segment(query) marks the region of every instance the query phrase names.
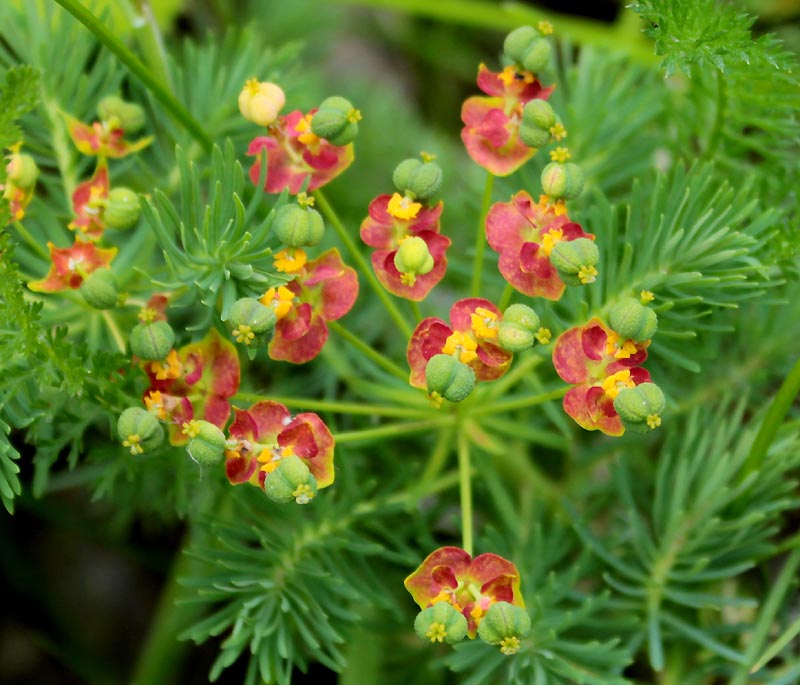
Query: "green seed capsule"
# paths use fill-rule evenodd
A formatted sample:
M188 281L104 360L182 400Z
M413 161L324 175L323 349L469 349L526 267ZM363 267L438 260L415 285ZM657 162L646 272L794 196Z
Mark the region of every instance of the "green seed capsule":
M420 639L442 643L453 644L465 639L468 629L468 623L465 617L451 605L446 602L439 602L421 611L415 619L414 630Z
M140 215L140 204L138 196L135 192L128 188L124 187L118 187L112 189L109 193L106 207L103 216L107 227L117 229L126 229L133 226L138 222Z
M166 321L157 321L150 323L136 325L131 332L130 342L132 353L144 361L156 361L165 359L173 347L175 340L174 332Z
M110 269L106 268L102 268L95 271L84 280L79 289L82 296L89 306L95 309L103 310L113 308L118 302L119 296L116 285L116 280Z
M263 333L273 328L276 322L276 316L273 308L264 305L255 298L241 298L232 305L228 317L228 323L232 330L244 326L248 326L251 331L256 334Z
M499 645L503 653L508 655L516 653L520 646L520 640L529 634L531 627L531 621L528 612L524 609L506 602L499 602L492 605L478 625L478 636L485 642L491 645Z
M134 133L143 127L145 123L145 113L142 107L137 104L128 102L117 96L106 96L99 102L97 110L101 120L108 121L116 118L120 127L127 133Z
M582 192L584 185L584 174L578 165L571 163L550 162L543 170L541 176L541 181L544 193L552 198L569 200L577 198Z
M400 245L394 258L394 265L401 274L408 273L423 275L429 273L433 268L434 264L434 260L424 239L416 236L412 236L405 239Z
M281 459L277 468L265 478L264 490L268 497L274 501L282 503L288 503L294 501L299 504L306 504L316 495L318 487L316 479L310 471L305 462L296 456L288 456Z
M393 183L399 192L422 202L429 202L442 186L443 174L440 166L432 161L423 162L412 158L403 161L396 167L393 173Z
M557 122L557 118L553 109L547 101L539 99L534 99L527 103L523 110L519 131L520 137L525 144L534 148L539 148L550 143L552 136L550 130Z
M609 316L610 327L623 338L641 342L651 339L658 329L658 319L656 313L651 309L641 304L640 300L630 297L626 297L616 304L611 310Z
M220 429L212 423L202 420L195 420L196 433L190 440L187 446L187 450L191 459L203 466L212 466L223 462L226 445L226 438Z
M310 207L305 207L292 203L283 206L276 211L272 227L276 237L285 245L291 247L309 247L317 245L322 239L324 235L324 222L321 215L314 209Z
M163 442L164 434L162 426L154 415L139 407L132 407L125 410L120 416L117 423L117 430L124 447L128 448L133 455L141 454L153 450Z
M475 374L472 368L454 358L452 355L438 354L431 357L426 366L425 373L427 387L429 392L436 392L450 402L459 402L467 398L474 388L476 381Z
M595 267L599 261L599 251L594 241L588 238L578 238L571 241L559 241L553 248L550 254L550 262L558 271L563 281L570 286L584 285L596 281L597 271Z
M35 184L39 174L39 169L35 162L31 156L23 153L11 154L11 158L7 167L7 180L16 187L25 190L30 190Z
M312 118L311 125L312 132L318 136L337 146L343 146L353 141L358 136L358 122L360 118L360 114L347 99L339 96L331 96L324 100Z
M649 382L645 382L634 387L622 389L614 400L614 407L619 415L626 430L637 433L646 433L661 425L661 417L666 405L664 394L656 384Z

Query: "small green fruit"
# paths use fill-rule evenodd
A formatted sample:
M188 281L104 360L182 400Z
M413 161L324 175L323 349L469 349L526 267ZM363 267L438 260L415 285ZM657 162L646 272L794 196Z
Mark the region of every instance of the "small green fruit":
M467 398L474 388L476 381L475 374L472 368L461 362L451 355L436 354L428 362L425 369L426 384L429 392L436 392L450 402L459 402Z
M39 169L35 162L31 156L23 153L17 153L11 155L10 161L7 167L7 180L15 186L23 190L30 190L35 184L39 174Z
M127 133L134 133L143 127L145 122L145 113L142 107L137 104L124 101L122 98L113 95L104 97L99 103L97 109L100 119L104 121L108 121L116 118L120 127Z
M656 313L651 309L641 304L640 300L630 297L625 297L610 310L609 321L611 328L623 338L641 342L651 339L658 329L658 319Z
M453 644L463 640L468 630L468 623L465 617L451 605L446 602L439 602L421 611L415 619L414 630L419 638L433 642Z
M139 407L132 407L125 410L120 416L117 423L117 429L123 445L130 449L131 454L141 454L153 450L163 442L164 434L162 426L154 415Z
M644 382L632 388L623 388L614 400L614 407L619 415L626 430L637 433L646 433L661 425L661 416L666 404L664 394L656 384L649 382Z
M116 280L110 269L106 268L102 268L93 272L84 280L79 289L82 296L89 306L96 309L103 310L113 308L117 304L119 295L116 286Z
M251 331L256 334L263 333L273 328L276 322L276 316L273 308L264 305L255 298L240 298L231 307L228 317L228 323L232 331L243 326L248 326Z
M394 258L394 265L401 274L415 274L423 275L428 273L434 268L434 260L424 239L416 236L412 236L407 238L402 242L397 251Z
M324 100L312 118L311 127L313 133L336 146L343 146L353 141L358 136L358 122L360 118L360 114L347 99L339 96L331 96Z
M440 166L432 161L423 162L414 158L404 160L398 164L393 173L393 182L398 191L422 202L428 202L438 191L442 184L443 174Z
M156 321L151 323L144 323L136 325L131 332L130 342L132 353L144 361L156 361L165 359L173 347L175 340L175 334L166 321Z
M127 229L133 226L138 222L140 215L140 204L138 196L135 192L128 188L124 187L118 187L110 190L103 216L106 224L109 228L120 229L120 230Z
M223 462L226 443L226 438L220 429L212 423L202 420L195 420L197 430L196 434L190 440L187 446L188 455L197 463L203 466L212 466Z
M309 247L317 245L322 239L324 235L324 222L321 215L314 209L310 207L303 207L294 203L283 206L276 211L272 227L277 238L285 245L291 247Z
M524 609L506 602L499 602L492 605L478 625L478 636L485 642L491 645L499 645L503 653L508 655L516 653L520 646L520 639L529 634L531 627L531 621L528 612Z
M543 170L541 176L541 183L545 194L552 198L569 200L577 198L582 192L584 185L584 174L578 165L571 163L550 162Z
M583 285L594 282L597 276L596 265L599 261L599 251L594 241L588 238L578 238L571 241L560 241L555 244L550 254L550 262L558 271L562 279L567 285L574 286Z
M504 54L527 71L537 72L544 68L549 62L552 50L549 42L535 29L529 26L524 26L516 29L507 36L504 42Z
M550 130L557 122L557 118L553 109L547 101L539 99L535 99L530 101L525 105L520 123L519 134L523 142L530 147L539 148L549 143L552 136Z
M294 501L299 504L306 504L316 495L318 487L316 479L310 471L305 462L296 456L282 457L276 470L267 476L264 485L264 489L267 496L274 501L282 503L288 503Z

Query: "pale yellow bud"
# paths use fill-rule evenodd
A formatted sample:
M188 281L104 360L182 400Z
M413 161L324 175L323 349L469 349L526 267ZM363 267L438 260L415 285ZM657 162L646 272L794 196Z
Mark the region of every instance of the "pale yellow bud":
M239 95L238 103L241 114L249 121L262 126L269 126L274 123L285 103L285 95L283 91L278 85L268 82L260 82L255 79L249 79Z

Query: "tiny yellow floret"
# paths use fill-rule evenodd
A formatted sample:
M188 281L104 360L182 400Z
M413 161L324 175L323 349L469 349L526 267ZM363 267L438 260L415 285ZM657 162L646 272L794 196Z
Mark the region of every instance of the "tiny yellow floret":
M537 25L538 31L544 35L549 35L554 32L554 28L552 23L546 20L540 20Z
M435 154L429 153L425 151L420 151L420 155L424 163L428 163L434 161L437 157Z
M558 122L549 129L550 134L555 140L559 142L567 136L567 132L565 128L562 123Z
M411 272L406 273L401 273L400 278L402 284L408 287L413 287L416 282L416 274Z
M559 146L554 150L550 151L550 156L551 160L556 162L563 163L570 159L571 155L568 148Z
M555 228L546 233L542 236L540 250L548 257L557 243L563 241L563 230L559 228Z
M455 356L462 363L467 364L477 358L477 343L469 334L458 331L456 331L446 339L445 344L442 350L442 354L447 354Z
M637 352L635 341L628 339L622 339L617 333L612 331L607 336L606 347L605 351L607 355L612 355L618 359L627 359Z
M144 307L138 311L137 318L143 323L151 323L156 319L157 313L155 309L148 307Z
M185 422L181 426L183 434L190 438L195 438L200 432L201 425L198 420L192 419L191 421Z
M259 302L274 309L276 317L279 320L285 317L291 310L295 295L290 289L284 286L279 286L277 289L273 287L267 290L265 294L259 299Z
M308 114L296 124L295 131L300 134L297 139L301 143L311 148L315 148L319 146L321 140L317 135L313 133L311 126L312 114Z
M552 337L552 333L549 329L544 327L540 327L535 335L536 339L540 344L545 345L549 343Z
M615 399L622 389L635 387L635 384L631 377L631 373L627 368L608 377L602 384L602 388L607 396L611 399Z
M446 627L443 623L435 622L434 621L428 629L425 634L430 641L434 643L438 642L443 643L447 635Z
M431 406L437 409L441 408L444 400L441 394L436 391L432 391L426 396Z
M406 196L402 196L396 192L391 198L388 204L387 211L393 217L403 220L415 219L422 207L421 203L415 202L410 198Z
M306 194L305 192L301 192L296 196L296 200L298 204L302 207L313 207L315 204L315 198Z
M493 312L484 308L478 307L471 316L471 328L477 337L491 339L497 338L498 332L498 316Z
M180 377L182 371L182 367L177 355L176 349L172 349L167 356L165 362L158 361L152 362L150 366L151 370L155 375L157 380L176 379Z
M640 300L641 304L647 304L655 299L655 295L650 291L646 290L642 290L640 293Z
M166 420L167 416L167 412L163 397L160 391L152 391L144 397L144 400L147 410L161 420Z
M362 120L362 113L357 109L353 108L348 112L346 117L349 123L356 123Z
M242 343L249 346L255 337L255 334L249 325L241 324L234 329L233 329L232 333L238 343Z
M292 493L292 497L294 497L297 504L307 504L315 495L310 485L306 484L301 484Z
M287 248L278 252L274 256L274 261L273 266L277 271L285 273L294 273L300 271L305 265L307 261L307 257L305 251L299 248Z
M646 422L649 428L654 429L661 425L661 417L656 414L652 414L647 417Z
M598 275L598 270L593 266L587 266L583 265L585 266L581 266L577 274L579 280L583 285L595 282Z
M500 651L505 655L511 655L515 654L519 651L521 644L519 638L516 636L510 636L502 639L500 643Z
M123 440L122 445L129 448L131 455L135 455L142 454L144 450L143 449L140 443L141 437L137 434L132 434L127 436L126 440Z

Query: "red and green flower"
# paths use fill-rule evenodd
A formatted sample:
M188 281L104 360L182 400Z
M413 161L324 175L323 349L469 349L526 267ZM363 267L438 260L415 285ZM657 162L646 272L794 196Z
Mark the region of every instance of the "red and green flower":
M48 273L44 278L37 281L29 282L28 287L32 290L38 292L57 292L69 289L77 289L89 275L98 269L108 267L117 253L117 248L100 249L92 243L76 240L74 244L68 248L57 248L52 242L48 243L52 264Z
M141 150L152 142L152 137L146 137L130 143L124 138L125 134L124 129L118 126L114 126L114 122L106 122L96 121L90 125L82 122L68 114L64 114L68 132L78 150L84 155L111 158L121 158Z
M109 192L109 182L108 167L105 159L101 157L98 162L95 172L90 179L78 185L72 195L73 212L75 217L68 226L72 230L80 231L81 235L91 240L98 240L102 235L105 225L103 218L104 209Z
M475 162L495 175L504 176L511 174L532 157L536 151L523 143L518 134L524 105L534 99L547 99L554 87L544 88L532 72L518 70L512 65L499 72L492 72L481 63L477 79L478 87L489 96L472 96L463 103L461 116L464 126L461 136L469 155Z
M365 244L377 249L372 254L372 264L378 279L385 288L397 296L416 301L422 301L434 286L443 278L447 267L446 252L451 243L449 238L440 234L439 220L443 207L442 201L430 207L415 202L412 207L396 206L400 194L391 195L386 194L376 197L369 205L369 215L361 224L360 235ZM395 258L399 246L407 237L418 237L425 241L435 266L428 272L409 277L398 270L395 264Z
M479 623L491 606L497 602L506 602L524 609L524 602L520 589L520 574L513 563L495 554L485 553L473 558L465 550L455 547L443 547L430 554L414 572L405 579L404 585L421 609L425 609L439 602L447 602L464 615L468 622L468 634L471 639L475 637Z
M305 462L320 488L330 485L334 480L333 460L334 456L334 438L325 424L315 413L303 413L293 416L283 404L271 401L260 401L247 410L234 409L235 417L229 429L228 448L225 453L226 459L226 472L229 480L233 485L248 482L263 488L266 480L277 467L283 457L296 456Z
M423 319L413 332L407 348L407 357L411 371L409 381L412 386L425 389L426 385L425 370L428 361L437 354L449 354L457 356L457 360L472 367L477 381L490 381L501 377L509 367L514 354L497 345L496 341L502 316L498 308L489 301L481 298L467 298L455 302L450 311L451 326L438 318L430 317Z
M203 419L222 429L229 418L230 410L229 398L237 392L240 380L240 372L238 356L233 345L212 328L204 339L170 352L165 360L145 363L145 370L150 380L150 386L144 396L146 407L161 419L169 422L170 441L174 446L188 442L189 438L183 431L184 425L194 419Z
M278 118L277 122L268 128L269 135L257 137L251 141L247 151L248 156L260 157L265 148L267 153L267 171L264 188L268 193L278 193L285 189L294 196L304 189L310 192L328 183L340 174L352 163L354 156L352 143L342 146L335 146L311 132L311 119L316 109L305 115L299 109ZM261 160L257 159L250 169L250 177L254 185L258 183L261 172ZM303 187L308 181L308 188Z
M335 248L327 251L314 260L306 261L305 254L301 249L294 249L290 260L283 254L279 262L285 266L289 261L298 265L296 278L280 288L272 288L259 300L265 305L274 307L277 319L274 335L269 345L268 351L271 358L299 364L309 361L317 356L327 340L328 332L327 321L337 320L349 312L355 302L358 292L358 282L355 270L343 263L339 252Z
M562 204L552 203L544 196L537 204L526 191L520 191L512 197L510 202L493 204L486 218L486 231L487 241L491 248L499 253L498 268L506 280L519 292L532 297L542 297L552 300L559 300L566 287L557 270L550 262L550 252L558 242L585 238L594 239L593 235L584 232L580 225L570 220Z
M553 351L553 364L559 376L565 381L575 386L568 391L563 401L565 412L585 430L599 430L607 435L618 436L624 433L622 422L614 407L614 400L623 388L634 387L650 380L650 374L640 366L646 359L649 341L639 342L623 339L598 318L593 318L586 325L567 330L556 341Z

